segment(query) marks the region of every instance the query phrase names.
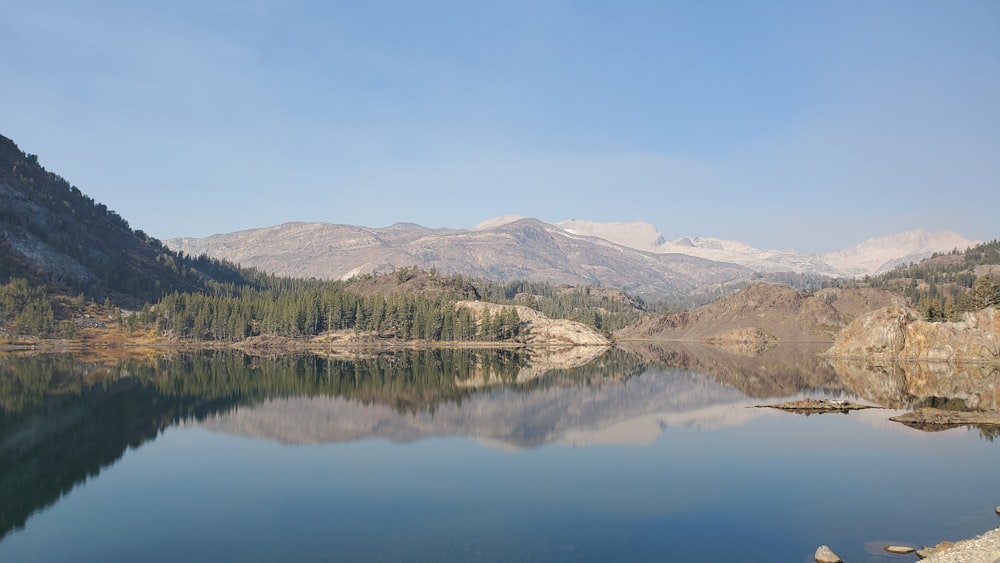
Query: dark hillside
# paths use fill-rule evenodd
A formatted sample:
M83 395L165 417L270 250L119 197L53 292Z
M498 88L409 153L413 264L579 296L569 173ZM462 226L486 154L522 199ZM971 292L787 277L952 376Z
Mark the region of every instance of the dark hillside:
M61 177L44 169L35 155L24 154L9 138L0 136L0 284L14 278L23 278L34 284L47 286L53 292L77 295L81 293L94 300L109 298L117 304L132 306L144 301L153 301L172 291L189 291L201 289L204 276L192 267L199 266L232 281L241 277L231 268L204 260L199 263L179 256L139 230L133 230L121 216L84 194Z

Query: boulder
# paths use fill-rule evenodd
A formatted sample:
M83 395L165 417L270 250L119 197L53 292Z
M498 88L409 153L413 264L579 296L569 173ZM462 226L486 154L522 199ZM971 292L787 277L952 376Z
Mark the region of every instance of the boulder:
M816 551L814 557L816 563L843 563L842 559L838 556L826 545L821 545Z

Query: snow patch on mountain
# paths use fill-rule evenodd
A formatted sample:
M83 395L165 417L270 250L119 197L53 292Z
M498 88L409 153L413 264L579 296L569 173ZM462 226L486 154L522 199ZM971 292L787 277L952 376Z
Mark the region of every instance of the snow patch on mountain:
M912 262L917 262L934 254L949 252L955 249L963 251L982 242L967 239L954 232L931 232L923 230L914 230L901 233L869 239L849 248L820 255L821 260L844 272L844 276L855 276L874 275L888 271L898 266Z
M615 223L597 223L573 219L555 224L572 234L601 238L610 242L638 250L659 254L681 254L720 262L737 264L764 273L782 272L811 273L833 276L840 275L834 268L811 256L797 254L791 250L760 250L740 242L707 237L685 237L668 242L653 225L643 222Z
M664 243L664 238L652 224L641 222L617 223L599 223L576 219L572 219L554 224L571 234L601 238L619 245L647 252L658 252L658 247Z
M514 214L508 214L489 219L471 228L474 230L480 230L494 228L528 218L526 216Z
M741 242L708 237L684 237L668 242L652 224L641 222L597 223L576 219L554 223L570 234L601 238L616 244L641 251L662 254L673 253L740 265L763 273L786 272L817 274L838 277L859 277L881 273L900 265L919 261L936 253L948 252L954 249L964 250L981 242L967 239L954 232L933 232L918 230L869 239L849 248L823 254L801 254L791 249L777 250L760 250Z

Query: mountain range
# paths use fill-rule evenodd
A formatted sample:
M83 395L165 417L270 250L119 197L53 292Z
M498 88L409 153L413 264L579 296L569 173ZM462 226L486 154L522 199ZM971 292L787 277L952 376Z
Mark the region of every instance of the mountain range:
M177 238L164 241L170 249L192 256L204 255L280 275L324 279L345 279L364 274L379 274L410 266L503 281L522 279L572 285L599 285L619 288L641 296L657 298L682 295L719 295L754 281L770 281L805 286L833 277L849 278L876 274L932 255L978 244L952 232L913 231L867 240L855 246L826 254L801 254L791 250L759 250L741 242L702 237L686 237L668 242L649 222L597 223L577 219L554 223L509 214L466 229L433 229L410 223L399 223L383 228L312 222L299 222L197 238Z
M556 223L518 216L503 216L466 229L433 229L406 222L382 228L324 223L292 223L201 238L177 238L162 244L38 163L37 157L23 153L11 140L0 136L0 278L21 277L66 294L141 303L174 291L197 291L209 279L239 281L242 274L219 262L199 259L203 255L280 275L324 279L342 279L412 267L499 281L528 280L562 285L615 287L642 297L688 299L682 306L703 303L756 281L770 281L800 288L817 285L828 277L855 277L883 272L897 265L977 244L954 233L909 232L870 240L836 252L814 255L787 250L759 250L740 242L703 237L686 237L668 242L651 223L596 223L577 219Z

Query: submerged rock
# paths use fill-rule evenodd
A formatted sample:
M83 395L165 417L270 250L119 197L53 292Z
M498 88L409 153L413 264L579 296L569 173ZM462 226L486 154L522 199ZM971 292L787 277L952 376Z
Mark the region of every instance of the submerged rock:
M951 411L932 408L921 408L890 418L890 420L919 428L936 426L944 428L967 425L988 426L1000 426L1000 411Z
M906 554L913 553L916 551L914 547L895 545L888 545L884 547L884 551L894 554Z
M881 408L876 406L862 404L839 400L806 398L778 404L764 405L761 407L778 409L803 414L807 414L833 412L845 413L852 410L857 410L875 408Z

